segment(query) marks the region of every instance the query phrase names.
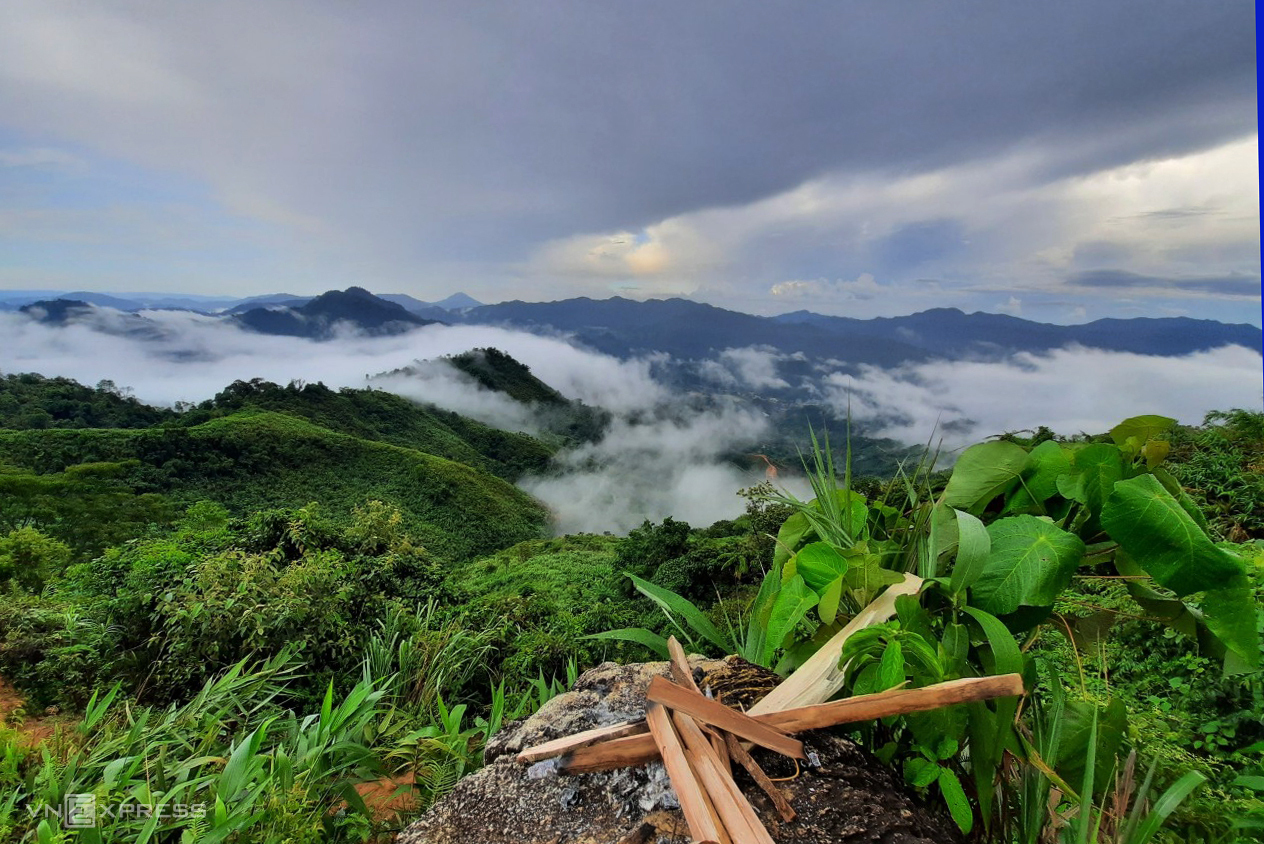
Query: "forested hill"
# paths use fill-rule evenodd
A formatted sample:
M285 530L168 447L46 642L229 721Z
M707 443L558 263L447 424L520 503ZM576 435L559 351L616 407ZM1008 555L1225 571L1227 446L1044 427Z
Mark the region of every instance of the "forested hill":
M300 507L316 501L337 521L372 499L398 508L405 528L440 559L463 560L543 533L545 510L508 481L547 464L551 448L527 435L500 431L461 416L417 405L393 394L372 390L331 390L319 384L280 386L260 381L235 383L213 399L183 413L151 408L111 391L108 384L92 390L61 379L18 374L0 380L0 409L8 408L0 435L0 530L32 525L86 554L166 524L183 507L201 500L216 501L240 516L261 508ZM111 508L118 516L83 530L79 514Z

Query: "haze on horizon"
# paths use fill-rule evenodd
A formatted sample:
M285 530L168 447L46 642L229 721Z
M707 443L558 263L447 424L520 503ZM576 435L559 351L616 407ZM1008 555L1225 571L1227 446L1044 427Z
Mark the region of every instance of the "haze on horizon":
M810 310L868 318L945 307L1008 313L1048 322L1172 314L1260 324L1260 237L1254 10L1248 3L1110 2L944 4L931 2L788 5L749 2L496 4L291 2L194 4L12 0L0 14L0 289L137 290L244 296L283 291L302 295L355 285L434 301L460 289L480 300L682 296L752 313Z

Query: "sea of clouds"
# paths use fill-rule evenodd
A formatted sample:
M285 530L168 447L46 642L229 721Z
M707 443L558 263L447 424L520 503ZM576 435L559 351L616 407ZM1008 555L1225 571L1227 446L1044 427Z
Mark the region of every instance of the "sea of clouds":
M542 427L532 411L434 359L480 347L497 347L529 366L535 375L568 397L610 410L615 417L603 440L559 454L551 474L523 479L519 485L551 507L557 531L625 532L643 521L673 516L699 526L740 514L744 503L735 492L763 479L762 473L738 470L725 457L751 449L769 429L766 415L739 400L688 403L655 378L655 369L669 363L662 356L623 360L575 346L565 338L494 327L433 325L392 337L367 337L348 330L328 342L254 334L214 318L184 312L145 312L145 331L119 333L137 320L106 309L96 309L94 317L76 325L48 326L18 314L0 314L0 373L30 372L69 377L89 386L107 378L147 403L164 405L208 399L234 380L319 381L336 388L372 386L449 409L502 428L533 433ZM917 444L940 438L950 450L1004 431L1047 425L1060 433L1101 432L1130 414L1159 413L1197 424L1210 409L1262 406L1260 352L1233 346L1173 359L1071 347L1042 355L1020 354L1003 361L938 361L889 369L866 367L846 374L838 363L817 362L812 376L788 383L780 365L792 359L766 348L727 349L694 368L720 391L790 390L869 427L867 432ZM378 376L411 365L409 376Z

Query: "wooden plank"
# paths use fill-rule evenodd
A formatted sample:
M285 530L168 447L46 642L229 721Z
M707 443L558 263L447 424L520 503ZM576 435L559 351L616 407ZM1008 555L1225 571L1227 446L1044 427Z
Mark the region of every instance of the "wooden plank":
M773 844L772 839L746 798L740 791L731 777L724 772L709 742L692 717L682 712L673 712L672 718L685 745L686 753L734 844Z
M961 703L1022 695L1024 690L1021 674L1009 674L996 676L953 680L917 689L903 689L845 699L761 716L759 720L791 733L915 712L933 710Z
M687 655L677 638L673 635L668 637L667 644L670 660L670 671L675 682L681 686L701 694L701 690L693 678L693 672L688 663ZM731 762L725 740L719 731L708 731L708 736L724 770L731 776L732 771Z
M885 621L893 615L896 597L907 594L915 594L921 589L922 579L906 572L904 582L891 585L836 634L798 669L770 693L750 708L750 714L758 715L826 702L843 687L845 667L838 666L844 644L851 635L873 624Z
M720 844L721 834L716 820L697 780L666 710L657 704L650 704L647 710L647 721L652 739L656 745L666 768L692 836L696 841Z
M576 749L602 741L621 737L648 733L648 726L644 720L622 722L592 729L566 736L525 749L517 755L516 760L521 763L531 763L561 755Z
M687 655L674 635L667 638L667 646L670 658L669 663L672 678L680 685L700 693L700 690L693 678L692 670L688 663Z
M766 748L793 758L805 759L802 742L786 735L784 731L759 722L747 715L673 683L663 677L655 677L647 689L647 699L661 704L673 710L686 713L702 722L745 739Z
M732 734L725 733L727 748L730 756L738 761L746 770L768 797L784 821L788 822L793 821L796 815L788 800L741 744Z
M1010 674L991 677L954 680L918 689L904 689L850 698L823 704L756 716L754 720L790 733L919 711L924 711L960 703L1021 695L1023 691L1021 675ZM644 764L654 759L658 752L649 736L634 735L580 748L566 758L559 770L563 773L585 773Z

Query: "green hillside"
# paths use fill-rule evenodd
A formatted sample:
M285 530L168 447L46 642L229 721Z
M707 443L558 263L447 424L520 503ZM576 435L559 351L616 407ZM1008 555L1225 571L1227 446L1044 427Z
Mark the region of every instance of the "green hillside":
M412 449L463 463L513 481L528 471L541 471L546 467L554 449L525 434L499 430L463 416L428 405L421 405L395 394L379 390L346 388L335 391L319 383L302 385L294 382L285 387L257 379L248 382L237 381L184 417L185 424L198 424L214 417L250 408L285 413L301 417L332 431Z
M372 498L399 507L409 532L433 553L454 560L491 552L542 533L545 517L543 509L511 484L464 464L409 448L353 437L292 416L260 410L245 410L196 425L135 430L37 430L0 432L0 463L42 474L58 472L77 464L134 462L124 468L124 480L138 492L163 493L178 505L205 499L220 502L237 514L270 507L299 507L315 500L337 518Z

